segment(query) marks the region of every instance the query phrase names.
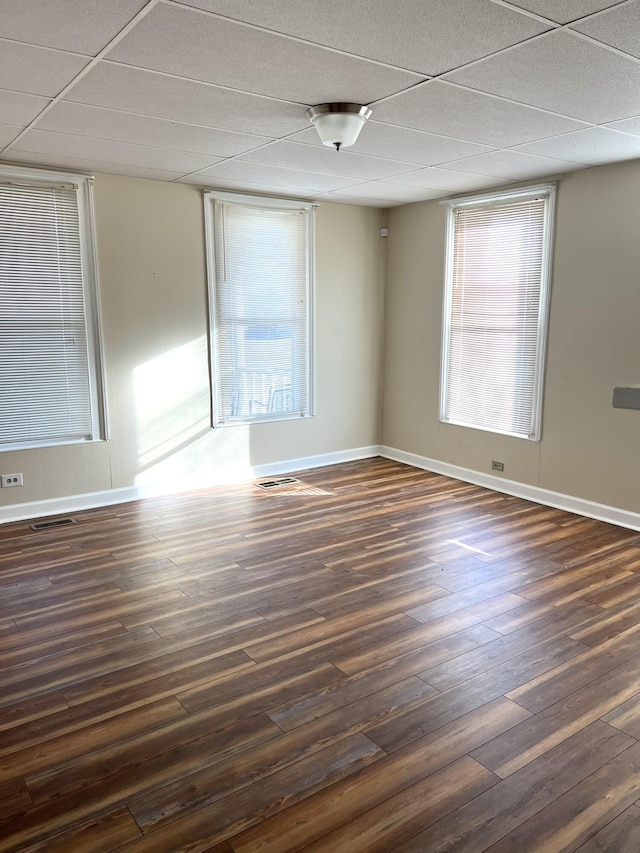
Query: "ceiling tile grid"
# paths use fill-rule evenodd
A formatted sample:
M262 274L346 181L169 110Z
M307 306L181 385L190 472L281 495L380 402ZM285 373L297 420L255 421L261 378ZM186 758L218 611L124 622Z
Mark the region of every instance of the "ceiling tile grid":
M0 28L2 37L25 43L94 56L144 7L146 0L56 0L0 0Z
M259 0L5 0L0 0L0 157L3 161L126 175L228 189L386 207L564 173L577 169L640 157L640 0L404 0L400 6L384 0ZM370 105L373 114L353 148L337 152L323 146L305 114L308 106L328 101L347 101Z
M182 0L185 4L325 46L427 75L439 74L531 37L553 27L552 23L545 24L489 0L405 0L395 6L387 0L323 0L319 2L300 2L296 0L200 0Z

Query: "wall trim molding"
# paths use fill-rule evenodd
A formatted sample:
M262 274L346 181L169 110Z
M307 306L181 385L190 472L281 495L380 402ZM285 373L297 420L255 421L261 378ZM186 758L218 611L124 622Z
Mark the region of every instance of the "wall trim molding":
M387 446L372 445L363 447L248 467L232 476L228 471L205 485L198 483L197 490L232 482L245 481L380 456L439 474L545 505L635 530L640 530L640 514L522 483L475 471ZM115 489L0 507L0 524L70 513L171 494L171 490L162 490L139 486L132 486Z
M635 530L640 530L640 514L561 493L479 472L387 446L381 445L379 451L380 455L386 458L496 491L522 498L530 501Z
M10 505L0 507L0 524L71 513L149 498L172 494L172 489L154 489L144 486L131 486L116 489ZM246 481L308 469L355 461L380 455L379 445L373 445L353 449L287 460L280 462L246 467L231 473L228 469L209 483L198 482L195 490L201 490L211 487L233 482ZM178 493L188 491L188 485L182 485Z

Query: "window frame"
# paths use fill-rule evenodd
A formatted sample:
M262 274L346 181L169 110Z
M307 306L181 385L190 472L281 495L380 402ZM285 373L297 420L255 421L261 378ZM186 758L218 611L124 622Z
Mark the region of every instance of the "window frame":
M545 369L548 332L557 186L554 181L516 189L444 200L440 203L447 208L446 239L440 375L439 422L537 442L541 442ZM496 205L504 202L524 200L544 196L545 206L542 245L542 254L536 349L532 401L532 418L531 431L527 434L454 420L446 417L450 347L451 343L451 316L453 296L455 231L455 213L457 209Z
M209 338L210 392L211 427L215 428L306 419L315 417L315 238L314 215L317 204L300 200L209 190L203 190L207 270L208 324ZM306 366L308 403L306 412L274 412L242 417L225 418L220 410L220 380L218 372L216 259L215 244L215 201L276 210L306 210L308 214L307 241L308 308L307 321L307 343L308 357Z
M109 440L107 406L99 288L93 191L94 179L92 175L37 168L0 164L0 183L18 186L38 186L56 184L73 186L76 190L84 314L87 349L87 357L91 430L88 437L40 438L26 441L0 442L0 452L64 446L76 446Z

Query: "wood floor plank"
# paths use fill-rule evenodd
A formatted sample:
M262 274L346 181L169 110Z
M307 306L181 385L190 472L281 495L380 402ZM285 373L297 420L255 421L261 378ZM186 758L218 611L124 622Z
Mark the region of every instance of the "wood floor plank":
M376 457L300 472L301 488L293 495L276 495L242 483L75 513L76 525L35 533L26 521L0 525L0 851L4 853L249 853L297 853L305 848L358 853L366 850L477 853L490 849L636 852L640 734L640 534Z
M231 726L217 726L216 714L204 713L177 718L170 724L132 736L124 741L117 741L60 764L54 761L49 769L26 778L29 791L36 804L52 801L64 794L78 792L93 785L105 787L108 797L119 785L130 789L136 776L144 781L145 788L157 787L172 782L186 770L194 773L243 750L271 740L278 735L278 729L263 715L256 715Z
M404 790L307 847L308 853L333 853L337 850L388 851L393 844L394 849L405 840L480 794L495 784L497 777L466 755L448 766Z
M431 623L433 632L442 632L435 635L441 636L488 619L494 615L515 609L527 603L524 598L508 592L502 595L492 596L485 600L458 609L454 607L452 614L442 615L438 612L443 607L438 607L438 602L428 604L408 611L408 615L420 622Z
M8 667L23 662L32 661L71 649L89 645L100 640L127 633L126 628L118 621L102 623L90 630L83 630L45 639L40 641L36 640L32 642L33 638L30 632L22 632L14 638L13 648L0 650L3 663Z
M9 729L29 723L34 720L48 716L57 712L66 710L69 706L59 691L51 691L51 692L40 695L0 708L0 747L5 741L6 735L2 733Z
M528 768L520 770L510 780L504 780L404 844L397 847L398 853L437 853L447 850L454 850L458 853L477 853L485 850L528 820L533 824L540 824L539 816L543 809L612 759L626 751L635 742L627 736L620 738L616 731L600 721L596 721L531 764ZM541 844L527 849L548 853L546 848Z
M277 692L280 688L286 692L286 686L289 679L309 675L312 690L313 685L320 687L344 678L344 674L328 662L323 662L311 667L303 656L286 660L268 661L262 664L257 664L251 668L251 692L247 691L246 674L242 671L227 675L176 693L177 698L190 713L206 708L217 707L222 710L229 702L239 700L248 702L263 691ZM275 706L273 699L269 707ZM303 693L309 692L303 689Z
M251 668L253 662L242 650L221 654L217 640L210 643L199 643L191 649L177 651L140 663L136 662L132 666L119 668L107 676L100 675L92 677L78 684L74 684L62 690L66 700L71 705L89 701L111 693L115 690L123 690L129 686L136 686L156 679L174 671L182 672L191 667L206 662L212 671L218 673L244 668Z
M343 740L361 732L369 720L384 719L419 698L432 693L433 689L416 679L412 678L376 693L310 723L299 727L277 739L252 750L251 755L244 755L240 766L237 758L233 758L234 770L230 779L229 767L216 764L190 776L185 780L181 779L129 804L136 819L142 827L155 826L172 818L181 812L201 808L223 796L226 787L231 791L241 785L243 778L258 779L316 752L332 741ZM381 753L376 745L376 755Z
M229 761L229 756L277 735L277 727L266 719L251 718L239 725L198 737L198 727L207 727L201 716L197 721L181 720L172 725L138 738L134 750L129 742L89 754L29 780L30 791L38 802L34 807L13 815L11 819L0 823L0 839L3 851L22 851L29 843L42 842L50 837L80 825L88 819L108 813L141 793L154 789L177 777L186 776L205 763Z
M640 602L635 604L596 616L581 627L571 632L571 636L578 640L586 645L593 646L601 644L632 628L640 623Z
M330 685L320 693L312 693L292 703L269 710L269 715L283 730L287 731L313 719L317 718L370 694L402 681L418 672L426 659L433 660L450 659L462 651L490 640L491 636L484 633L483 626L478 626L416 650L391 659L386 659L386 654L380 655L383 659L378 665L362 672L357 671L352 675ZM336 663L338 669L344 672L344 666Z
M422 569L418 572L397 573L386 583L379 579L372 581L361 581L355 590L313 601L313 609L327 618L342 616L365 608L377 616L404 611L449 594L440 586L433 583L425 583ZM402 592L407 587L409 592Z
M148 626L138 631L118 633L106 639L73 649L65 649L50 656L6 666L0 674L0 689L4 700L13 702L25 695L34 694L37 689L61 689L84 678L94 677L102 672L111 672L116 669L153 658L161 654L160 637Z
M0 622L0 638L9 634L15 634L18 630L13 619L5 619Z
M391 719L366 728L367 735L386 751L394 751L466 713L508 692L513 685L525 683L537 674L552 668L560 662L575 656L582 648L579 644L575 644L567 638L561 638L540 645L498 666L436 696L428 698L397 714ZM482 762L493 771L492 766Z
M33 803L25 782L21 778L6 784L0 785L0 821L10 819L13 815L22 813L32 807Z
M533 716L504 736L500 736L473 754L476 758L499 775L506 777L553 747L621 705L640 691L640 656L632 659Z
M602 718L611 725L639 740L640 740L640 693L633 696L628 700L615 708Z
M538 622L532 627L526 626L506 636L499 636L476 649L465 654L461 654L454 660L440 664L435 658L429 668L418 674L441 691L461 683L487 670L507 662L522 653L546 642L565 636L577 621L582 622L586 616L585 612L575 610L566 616ZM576 655L580 651L576 645ZM585 647L580 645L586 651Z
M174 697L112 717L103 722L95 723L74 732L68 732L52 739L27 746L11 754L11 762L4 761L0 766L0 785L17 777L27 778L43 769L69 761L85 753L87 740L91 741L93 750L99 749L106 745L123 740L172 720L186 715L185 709Z
M505 731L527 716L527 712L507 700L500 698L458 719L405 749L380 759L362 772L335 784L249 830L239 834L233 838L233 846L237 853L249 853L255 849L264 853L294 853L423 779L460 758L476 746L490 739L500 731Z
M594 648L588 648L571 661L571 665L561 664L556 668L542 674L521 687L510 691L509 697L535 713L546 708L588 684L609 673L617 666L637 656L640 631L640 623L616 637Z
M122 807L104 816L89 820L70 831L61 833L25 848L24 853L78 853L108 853L137 838L141 838L141 833L133 818L126 807Z
M637 805L633 805L624 811L577 849L577 853L601 853L608 850L612 853L636 853L640 848L640 809Z
M635 744L613 759L547 806L534 817L529 819L489 849L493 853L505 853L518 850L543 850L549 853L574 850L591 837L594 831L605 827L631 806L640 795L640 744Z
M382 753L363 735L354 735L283 769L206 807L193 811L146 836L143 840L134 842L122 848L123 853L175 853L176 849L206 850L211 843L231 836L262 819L267 818L303 797L311 794L367 766ZM285 799L277 793L283 789L287 791Z

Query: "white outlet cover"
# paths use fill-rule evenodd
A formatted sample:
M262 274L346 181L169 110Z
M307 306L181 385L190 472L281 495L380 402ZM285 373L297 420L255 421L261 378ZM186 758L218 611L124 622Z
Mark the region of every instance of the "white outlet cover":
M6 488L23 486L23 473L14 473L16 474L1 475L1 484L2 488Z

